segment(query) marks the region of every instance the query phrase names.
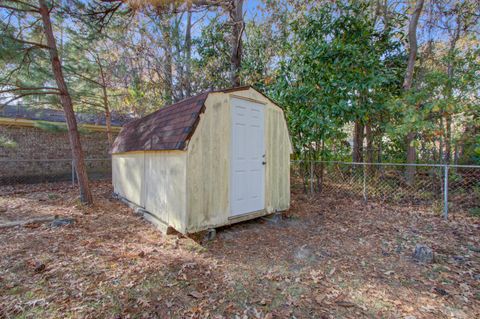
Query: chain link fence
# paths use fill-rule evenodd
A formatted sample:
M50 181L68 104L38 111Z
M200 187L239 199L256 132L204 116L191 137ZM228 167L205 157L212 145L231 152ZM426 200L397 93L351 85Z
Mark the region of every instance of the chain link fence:
M397 204L430 205L447 217L449 213L461 211L480 216L480 166L466 165L439 165L417 164L411 165L391 163L363 163L312 161L291 161L291 179L292 191L329 196L357 197L366 201L371 200ZM65 159L19 160L9 159L1 159L0 164L0 186L9 186L14 187L18 184L28 184L50 182L68 181L74 184L77 180L72 160ZM111 179L111 158L99 158L97 159L86 159L87 172L91 180Z
M390 163L360 163L338 162L308 161L293 161L291 167L292 190L315 194L356 197L366 200L372 200L388 203L422 205L430 205L443 214L447 219L449 212L463 211L476 215L480 214L480 166L466 165L438 165L416 164L411 165Z
M4 185L29 184L48 182L70 181L75 184L77 179L72 159L49 159L29 160L7 159L0 159L0 186ZM97 158L95 159L85 159L88 175L91 180L106 179L111 179L111 158Z

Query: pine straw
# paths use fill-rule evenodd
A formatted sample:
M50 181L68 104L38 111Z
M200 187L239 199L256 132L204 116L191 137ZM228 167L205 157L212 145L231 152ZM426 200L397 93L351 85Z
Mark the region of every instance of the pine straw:
M32 225L3 230L0 237L0 318L28 317L37 318L155 318L180 317L207 318L244 316L248 318L377 317L395 318L409 316L420 318L474 318L480 316L480 233L479 220L452 212L448 223L425 207L397 207L359 201L347 198L311 198L301 194L293 194L291 208L282 222L274 223L259 219L220 229L214 241L202 244L188 238L174 235L164 236L111 197L111 188L107 183L95 182L95 206L86 208L77 202L77 190L65 184L50 184L24 187L19 191L0 197L0 205L9 209L0 215L7 220L47 215L75 218L74 226L51 228L46 225ZM436 262L424 266L413 261L411 255L416 243L426 244L434 249Z

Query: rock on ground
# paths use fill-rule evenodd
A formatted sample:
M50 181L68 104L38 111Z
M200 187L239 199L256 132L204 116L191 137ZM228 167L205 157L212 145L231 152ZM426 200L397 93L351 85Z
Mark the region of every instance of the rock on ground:
M50 223L50 227L55 227L53 228L67 226L71 225L75 223L75 220L71 218L66 218L62 219L56 219Z
M424 263L429 263L433 262L434 258L433 250L429 247L427 245L421 244L417 244L414 251L413 255L413 259L419 262Z

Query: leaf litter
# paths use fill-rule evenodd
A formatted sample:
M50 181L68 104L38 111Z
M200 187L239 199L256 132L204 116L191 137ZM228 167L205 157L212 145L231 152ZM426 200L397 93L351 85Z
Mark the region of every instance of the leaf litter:
M74 219L76 224L55 228L42 224L31 227L4 228L0 234L0 318L27 317L56 318L60 317L81 318L362 318L480 318L480 232L479 219L453 212L449 221L445 221L428 207L390 204L362 201L345 197L312 197L293 192L291 209L284 213L284 219L274 223L258 219L219 229L217 238L202 244L201 236L163 235L111 196L111 186L106 182L93 182L95 205L86 208L77 201L77 189L65 183L20 186L17 192L10 186L6 192L0 187L1 222L51 215ZM434 262L427 264L418 263L411 257L417 243L427 245L435 254Z

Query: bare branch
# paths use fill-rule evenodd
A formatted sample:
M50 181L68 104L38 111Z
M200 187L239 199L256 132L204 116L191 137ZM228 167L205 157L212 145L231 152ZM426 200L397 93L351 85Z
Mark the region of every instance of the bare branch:
M86 80L102 87L103 85L99 82L86 76L79 73L73 70L72 68L68 67L64 67L66 71L71 73L76 76L82 78Z
M23 1L17 0L5 0L7 1L21 4L32 8L33 9L39 10L39 7L37 7L31 4L27 3Z
M47 90L54 90L59 91L59 89L58 88L50 87L34 87L30 88L24 87L19 87L15 88L2 90L0 90L0 94L15 92L20 91L30 91ZM44 92L38 92L39 94Z
M43 92L39 93L29 93L21 94L15 97L10 99L11 100L7 100L7 102L0 104L1 107L5 106L14 101L22 98L26 96L39 95L61 95L61 93L55 92Z
M17 38L11 37L6 37L8 38L15 41L23 44L27 44L32 45L32 46L41 48L46 49L50 49L50 47L41 43L34 42L23 40Z
M29 9L21 9L5 5L1 4L0 7L1 8L14 11L21 12L30 12L39 13L39 10Z

